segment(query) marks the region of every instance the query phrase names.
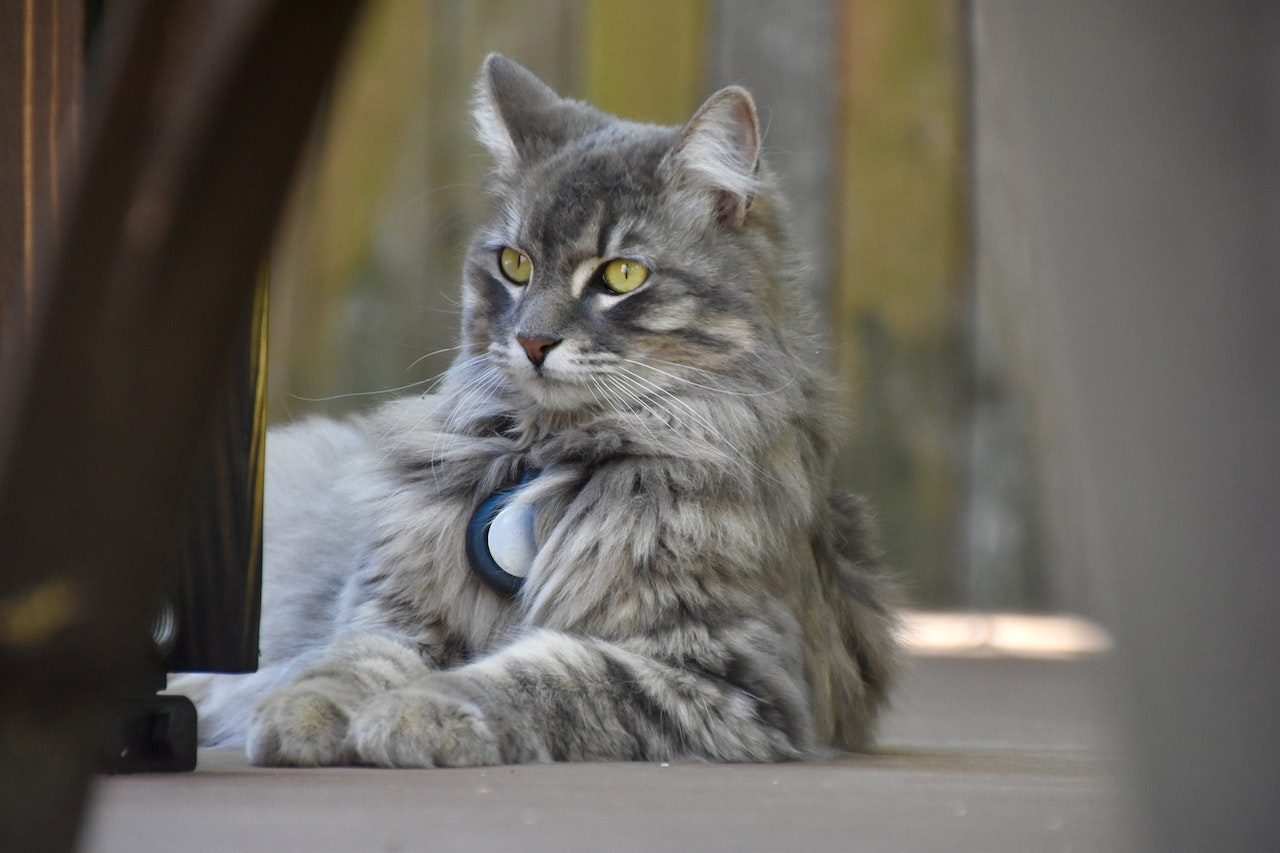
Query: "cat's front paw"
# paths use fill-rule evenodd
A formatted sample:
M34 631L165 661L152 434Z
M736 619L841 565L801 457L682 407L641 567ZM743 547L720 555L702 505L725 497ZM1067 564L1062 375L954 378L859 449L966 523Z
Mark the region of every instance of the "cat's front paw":
M268 696L256 709L248 730L247 751L252 764L262 766L321 766L353 763L353 756L347 742L347 733L350 716L335 697L326 692L321 686L299 684L288 687Z
M407 687L383 694L370 701L351 721L350 740L360 761L387 767L458 767L491 765L501 763L497 740L479 708L471 704L442 695L426 687Z

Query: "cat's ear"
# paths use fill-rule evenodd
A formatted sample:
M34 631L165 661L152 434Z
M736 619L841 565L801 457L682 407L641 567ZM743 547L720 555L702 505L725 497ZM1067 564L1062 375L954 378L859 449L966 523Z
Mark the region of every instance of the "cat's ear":
M511 172L521 163L537 159L553 147L562 144L582 105L562 98L534 74L519 64L497 53L491 53L485 60L475 88L473 112L478 138L491 154L499 173Z
M700 188L708 194L718 219L722 222L741 223L759 188L759 159L761 140L757 110L750 94L739 86L729 86L712 95L698 110L684 128L670 156L678 176L687 184Z

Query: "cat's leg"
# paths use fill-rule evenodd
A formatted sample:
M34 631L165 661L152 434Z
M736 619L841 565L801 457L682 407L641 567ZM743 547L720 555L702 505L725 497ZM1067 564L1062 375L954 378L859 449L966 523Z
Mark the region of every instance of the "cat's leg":
M812 747L812 719L801 667L788 666L790 655L774 655L775 648L755 644L728 650L723 673L669 663L613 643L544 630L524 638L489 657L451 671L433 672L409 685L374 698L352 719L351 742L360 761L386 766L460 766L564 760L656 760L687 757L724 761L776 761L799 757Z
M353 763L357 760L348 740L348 726L353 716L375 695L410 684L430 671L417 649L405 640L382 633L354 632L337 637L302 674L258 703L248 724L247 749L251 762L258 765L316 766Z

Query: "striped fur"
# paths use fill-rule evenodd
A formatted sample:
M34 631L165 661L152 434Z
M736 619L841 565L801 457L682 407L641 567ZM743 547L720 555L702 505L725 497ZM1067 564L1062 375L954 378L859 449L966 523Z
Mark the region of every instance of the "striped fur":
M807 756L827 747L866 748L894 675L895 625L890 592L868 542L866 509L831 490L832 424L825 361L801 297L803 268L785 234L786 211L759 156L755 108L741 89L719 93L685 129L635 125L557 97L519 65L491 56L478 87L477 113L482 139L495 152L491 215L478 231L464 266L463 351L434 396L402 398L351 424L312 420L271 433L268 459L263 669L252 676L196 676L174 686L199 700L205 743L244 743L256 764L446 766L535 761L690 758L721 761L775 761ZM532 466L543 471L520 497L535 508L538 555L519 597L503 600L472 575L464 554L465 523L479 502ZM613 257L637 258L653 271L644 287L621 297L582 273ZM533 259L533 279L521 288L503 279L496 258L505 244ZM513 340L516 334L564 339L536 370Z

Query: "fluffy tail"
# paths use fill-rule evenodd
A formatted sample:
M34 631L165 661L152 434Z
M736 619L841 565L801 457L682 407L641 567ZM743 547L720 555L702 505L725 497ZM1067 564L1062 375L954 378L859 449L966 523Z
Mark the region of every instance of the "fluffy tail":
M810 646L810 675L817 726L831 745L844 749L864 750L870 747L879 713L886 704L899 666L899 596L890 577L882 568L868 510L860 499L839 492L828 496L829 518L822 535L815 538L813 549L826 606L823 613L824 625L806 625Z

